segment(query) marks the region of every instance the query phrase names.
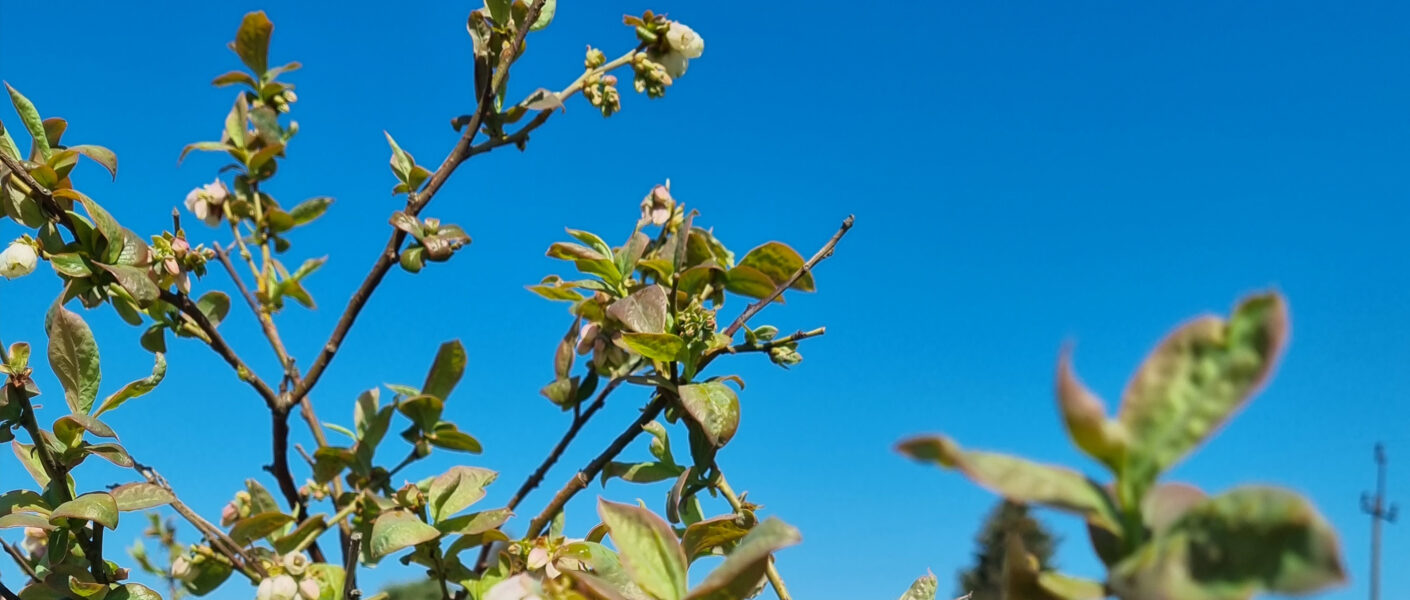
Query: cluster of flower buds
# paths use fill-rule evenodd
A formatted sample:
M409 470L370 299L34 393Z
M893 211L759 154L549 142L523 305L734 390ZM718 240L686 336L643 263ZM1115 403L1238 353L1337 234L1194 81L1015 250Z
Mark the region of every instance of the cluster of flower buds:
M305 484L299 488L300 496L306 500L311 499L315 501L321 501L327 498L331 493L328 483L319 483L311 479L307 479Z
M221 515L221 525L225 527L229 527L239 520L250 516L252 512L252 499L249 493L245 491L238 491L234 499L223 508Z
M679 313L678 334L688 342L697 342L708 343L714 335L716 328L716 311L705 307L698 300L694 300L691 304Z
M0 276L11 279L27 275L35 269L38 259L36 244L27 234L26 235L13 241L0 255Z
M664 65L651 59L647 53L638 53L633 56L631 63L634 73L634 87L638 93L646 93L649 98L659 98L664 96L666 87L672 85L673 79Z
M310 561L306 555L296 552L291 552L283 556L278 565L283 573L274 574L262 580L257 589L256 600L317 600L322 592L322 585L309 571Z
M271 96L269 103L276 110L281 113L288 113L291 108L291 104L297 101L297 96L292 89L286 89Z
M213 257L214 252L201 246L192 248L187 241L184 231L179 231L175 234L166 231L160 236L153 236L150 247L152 255L152 272L161 288L166 289L174 285L183 293L190 294L190 275L193 273L199 277L205 274L207 261Z
M621 110L621 100L620 93L616 86L619 81L615 75L590 72L585 78L583 93L591 105L599 109L606 118Z
M230 196L229 190L221 180L217 179L211 183L194 189L187 194L184 204L191 213L209 226L213 227L219 225L225 215L225 205Z

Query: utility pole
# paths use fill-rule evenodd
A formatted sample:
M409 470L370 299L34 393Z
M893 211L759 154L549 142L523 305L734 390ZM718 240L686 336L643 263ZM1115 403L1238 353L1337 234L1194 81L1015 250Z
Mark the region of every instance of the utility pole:
M1377 465L1377 486L1374 498L1364 492L1361 501L1363 511L1369 514L1372 520L1371 589L1370 596L1371 600L1379 600L1381 532L1382 522L1391 523L1395 521L1397 509L1393 504L1388 506L1385 501L1385 487L1387 458L1382 444L1377 443L1374 452L1374 459Z

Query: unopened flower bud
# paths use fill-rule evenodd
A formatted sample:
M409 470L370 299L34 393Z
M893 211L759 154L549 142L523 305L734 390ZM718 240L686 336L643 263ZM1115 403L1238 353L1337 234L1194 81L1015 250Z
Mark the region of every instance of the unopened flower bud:
M300 581L298 586L299 594L304 600L318 600L321 593L321 587L316 579L309 577Z
M22 239L18 239L11 243L0 255L0 275L8 279L12 279L26 275L34 271L38 260L38 255L34 247Z
M286 572L291 575L298 576L303 574L309 564L309 558L302 553L291 553L284 555L282 560L282 564Z
M298 593L298 585L294 578L288 575L280 575L275 577L263 579L258 587L256 600L293 600Z
M585 63L585 68L590 69L594 69L603 65L606 63L606 58L604 53L599 49L593 48L589 46L586 53Z

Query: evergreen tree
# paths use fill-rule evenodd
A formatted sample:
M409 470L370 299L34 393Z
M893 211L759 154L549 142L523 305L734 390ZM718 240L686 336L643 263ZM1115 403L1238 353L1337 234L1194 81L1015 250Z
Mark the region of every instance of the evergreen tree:
M972 600L1002 600L1003 571L1006 537L1011 531L1021 535L1026 549L1038 558L1041 569L1051 569L1051 558L1059 541L1038 521L1031 516L1027 505L1004 500L992 510L976 537L975 566L958 574L958 595L972 593Z

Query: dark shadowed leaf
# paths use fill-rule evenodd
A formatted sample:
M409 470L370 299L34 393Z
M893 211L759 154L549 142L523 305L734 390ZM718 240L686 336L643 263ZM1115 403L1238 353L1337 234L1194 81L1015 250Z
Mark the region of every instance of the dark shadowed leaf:
M147 269L138 267L123 265L107 265L102 263L98 265L111 274L120 286L129 293L139 307L148 307L159 298L160 290L152 280Z

